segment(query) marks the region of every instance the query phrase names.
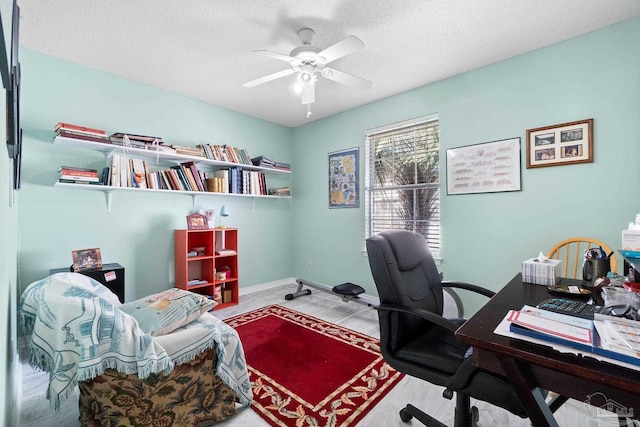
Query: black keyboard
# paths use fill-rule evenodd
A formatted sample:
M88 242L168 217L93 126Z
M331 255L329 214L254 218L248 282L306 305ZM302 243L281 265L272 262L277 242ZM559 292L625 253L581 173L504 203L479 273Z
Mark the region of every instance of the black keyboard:
M593 319L595 313L601 313L605 308L604 306L594 305L583 302L559 298L551 298L537 305L538 308L562 314L570 315L588 319Z

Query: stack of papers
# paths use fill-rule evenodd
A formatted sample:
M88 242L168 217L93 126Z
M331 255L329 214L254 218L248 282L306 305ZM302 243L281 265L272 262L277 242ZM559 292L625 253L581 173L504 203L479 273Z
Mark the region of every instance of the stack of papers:
M593 320L548 311L525 305L521 310L510 310L505 319L509 326L509 331L523 338L527 337L576 349L579 353L599 355L634 365L640 367L640 322L621 318L597 314Z
M611 351L629 355L637 358L640 357L640 322L627 319L595 314L594 325L600 338L600 346Z
M556 338L568 340L581 344L594 345L594 328L593 321L587 319L556 313L541 309L525 305L521 311L510 310L507 317L513 327L512 330L522 328L535 332L548 335L552 338Z

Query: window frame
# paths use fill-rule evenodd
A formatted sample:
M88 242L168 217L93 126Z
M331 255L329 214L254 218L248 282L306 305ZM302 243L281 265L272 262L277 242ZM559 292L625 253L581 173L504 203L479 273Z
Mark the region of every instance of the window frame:
M442 171L440 165L441 146L440 141L440 121L436 113L370 129L365 132L365 199L364 203L365 209L365 239L381 231L375 227L374 223L380 216L375 216L374 194L385 191L391 191L399 189L413 190L413 208L417 210L419 206L416 200L416 190L422 190L433 191L430 198L437 197L434 208L431 202L429 206L436 210L436 219L429 218L425 220L415 219L398 219L404 223L411 221L415 222L412 230L416 229L415 225L421 221L426 221L425 228L436 230L433 235L427 231L429 247L435 258L439 254L442 246L441 221L440 209L441 201L441 191ZM428 144L432 144L435 138L436 149L426 147L424 153L425 159L435 151L437 157L431 167L431 174L435 169L437 177L429 182L413 184L381 186L375 179L375 169L376 155L373 151L376 137L388 134L392 135L427 128ZM393 212L390 212L391 224L396 218ZM432 131L429 131L428 127L435 127L435 137ZM398 157L394 151L390 159ZM394 145L393 150L397 149Z

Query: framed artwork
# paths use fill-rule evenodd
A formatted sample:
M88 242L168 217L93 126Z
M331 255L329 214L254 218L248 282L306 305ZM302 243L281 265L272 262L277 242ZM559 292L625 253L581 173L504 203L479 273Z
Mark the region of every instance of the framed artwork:
M329 208L359 208L359 147L329 153L328 157L329 169Z
M187 223L188 229L208 229L208 223L207 216L199 213L194 213L187 216Z
M77 250L72 251L73 265L73 271L78 272L102 268L102 262L100 250L99 248L90 248Z
M450 149L446 152L447 173L447 194L451 195L496 192L519 191L521 187L520 148L521 138L512 138Z
M593 119L583 120L527 130L527 168L531 168L593 162Z
M214 228L215 220L215 211L213 210L205 210L203 214L206 216L209 228Z

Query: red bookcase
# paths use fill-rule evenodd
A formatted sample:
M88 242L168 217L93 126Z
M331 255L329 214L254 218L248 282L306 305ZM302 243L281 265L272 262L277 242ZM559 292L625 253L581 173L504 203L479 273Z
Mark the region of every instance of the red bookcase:
M218 301L217 310L229 306L238 304L239 298L238 245L238 230L233 228L197 229L181 229L175 230L175 287L206 295Z

